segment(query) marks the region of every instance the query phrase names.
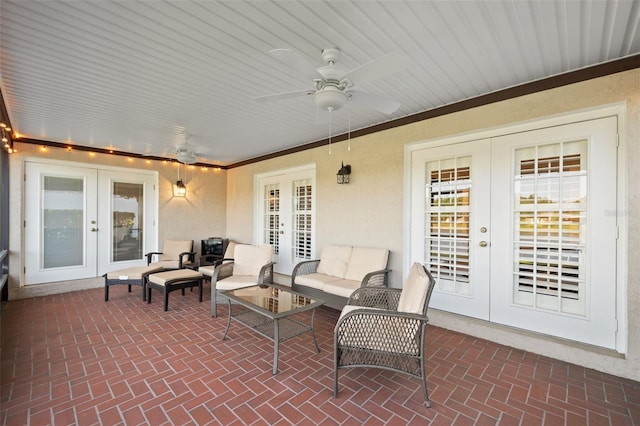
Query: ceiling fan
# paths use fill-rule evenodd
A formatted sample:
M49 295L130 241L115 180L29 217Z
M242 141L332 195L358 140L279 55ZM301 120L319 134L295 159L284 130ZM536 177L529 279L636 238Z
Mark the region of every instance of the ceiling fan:
M390 53L356 68L350 71L337 63L341 54L340 48L335 47L322 49L322 58L327 65L316 68L293 49L275 49L268 52L273 56L306 76L310 76L314 85L314 89L300 90L274 94L253 98L259 102L267 102L302 96L312 96L314 102L319 110L331 112L339 109L349 101L364 107L373 109L386 114L391 114L399 108L400 103L391 99L355 89L356 84L372 81L405 69L405 60L400 54Z
M201 156L209 151L207 147L198 146L188 143L188 140L190 136L189 134L183 131L182 133L183 139L183 143L175 145L173 153L175 156L176 160L184 164L193 164L197 162L197 156Z

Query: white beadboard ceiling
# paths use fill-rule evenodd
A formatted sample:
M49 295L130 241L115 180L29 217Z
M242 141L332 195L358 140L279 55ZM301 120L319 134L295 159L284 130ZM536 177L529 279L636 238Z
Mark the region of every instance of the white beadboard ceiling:
M402 105L390 115L349 104L332 114L331 132L334 136L532 81L639 54L640 50L640 1L625 0L557 1L545 0L477 1L173 1L63 1L1 0L0 5L1 88L11 123L20 136L32 139L161 156L181 142L183 130L192 135L188 142L210 150L198 160L211 164L228 165L329 137L329 123L316 124L316 108L310 96L260 104L252 98L273 93L311 89L313 77L292 69L268 54L273 48L295 48L307 61L322 67L321 49L337 46L342 50L341 64L348 70L395 51L407 59L405 70L356 87L373 94L394 99Z

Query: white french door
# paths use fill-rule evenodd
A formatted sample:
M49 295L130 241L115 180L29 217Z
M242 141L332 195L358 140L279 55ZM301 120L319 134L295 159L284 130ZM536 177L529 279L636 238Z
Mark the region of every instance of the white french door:
M485 320L489 320L489 270L490 250L488 246L490 219L488 204L490 197L490 177L487 166L490 162L490 140L481 140L417 151L412 152L412 183L411 253L416 255L417 260L429 266L436 281L436 288L429 303L432 307Z
M430 305L435 308L541 333L609 348L616 347L617 186L617 121L614 116L450 145L414 150L411 159L411 260L427 264L437 281Z
M25 285L95 277L107 271L129 266L144 264L143 256L147 247L152 247L155 239L155 175L144 172L101 170L68 164L51 164L35 162L25 162Z
M300 261L313 259L315 254L314 230L315 226L315 168L311 167L283 171L273 174L261 175L257 177L256 194L256 225L257 234L256 241L261 244L271 244L273 248L274 271L281 274L290 275L295 265Z

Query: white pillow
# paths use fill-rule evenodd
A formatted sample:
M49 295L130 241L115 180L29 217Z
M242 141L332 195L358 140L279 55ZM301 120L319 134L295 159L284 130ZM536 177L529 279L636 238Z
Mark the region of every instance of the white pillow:
M270 263L272 259L272 249L271 245L261 245L259 246L243 244L236 244L234 251L233 275L239 275L258 276L260 272L261 267L268 263Z
M350 258L352 250L352 246L342 246L330 245L324 247L321 254L320 261L316 272L341 278L344 278Z
M352 251L344 278L348 280L355 280L361 282L366 274L372 272L386 269L387 265L389 251L385 249L365 248L354 247Z
M423 312L423 308L429 288L430 280L423 266L419 263L413 263L410 273L404 284L398 304L398 311L402 312L422 314Z

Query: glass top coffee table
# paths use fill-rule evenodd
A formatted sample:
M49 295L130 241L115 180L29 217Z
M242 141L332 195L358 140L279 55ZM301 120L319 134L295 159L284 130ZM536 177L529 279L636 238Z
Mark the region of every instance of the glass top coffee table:
M324 300L310 298L300 293L295 292L284 286L270 284L268 285L259 285L233 290L219 292L228 299L229 307L229 315L226 329L222 341L226 338L232 319L256 331L274 342L273 375L277 374L278 368L278 359L279 343L306 332L310 332L318 354L320 350L315 338L314 327L315 308L324 304ZM293 316L311 310L310 325L292 318Z

